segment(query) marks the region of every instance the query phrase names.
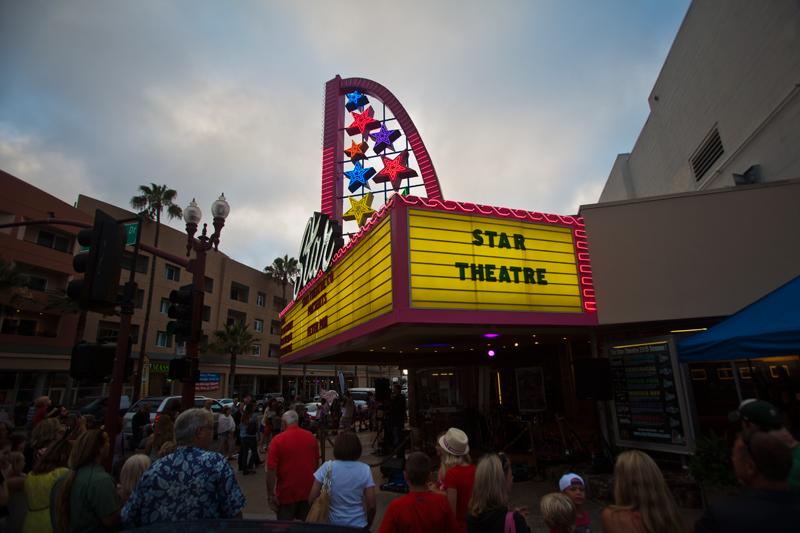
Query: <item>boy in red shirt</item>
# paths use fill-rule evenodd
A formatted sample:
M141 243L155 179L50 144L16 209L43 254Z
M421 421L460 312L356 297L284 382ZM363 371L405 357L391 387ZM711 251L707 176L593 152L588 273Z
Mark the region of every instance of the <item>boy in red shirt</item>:
M431 464L429 458L424 453L414 452L407 458L404 474L410 488L409 493L391 502L386 511L379 529L379 533L412 533L429 531L440 533L454 532L457 528L455 517L446 496L429 491L427 485L429 480Z

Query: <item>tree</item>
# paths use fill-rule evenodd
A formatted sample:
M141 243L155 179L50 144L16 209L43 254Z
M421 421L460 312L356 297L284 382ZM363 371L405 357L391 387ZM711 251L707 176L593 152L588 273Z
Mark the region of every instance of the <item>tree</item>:
M281 283L282 289L282 295L284 306L286 303L286 292L289 282L294 280L298 273L298 262L296 258L290 258L286 254L283 258L279 257L274 260L273 264L264 268L267 277ZM282 384L282 368L279 358L278 365L279 393L283 393Z
M248 329L248 325L245 322L235 321L224 325L224 330L218 330L214 332L215 340L211 346L212 350L230 355L230 363L228 393L230 396L234 388L235 376L237 360L237 356L245 353L250 349L254 336Z
M26 278L19 270L15 262L5 260L0 257L0 295L8 295L6 302L9 306L14 306L25 300L30 299L30 292L26 286ZM0 302L0 320L5 314L5 306Z
M138 195L132 197L130 201L131 206L138 211L146 221L154 221L156 224L154 242L154 247L158 247L159 242L161 214L165 208L169 219L182 218L182 209L174 203L178 193L164 185L158 185L152 182L150 186L140 185L138 191ZM153 293L156 274L156 256L153 254L148 291L139 357L134 378L134 401L138 400L141 387L141 380L144 358L147 347L147 338L149 327ZM130 268L136 268L135 264Z
M290 258L286 254L283 258L279 257L274 260L273 264L264 268L267 277L281 283L282 287L282 293L283 301L286 302L286 292L289 282L293 280L298 274L298 262L296 258Z

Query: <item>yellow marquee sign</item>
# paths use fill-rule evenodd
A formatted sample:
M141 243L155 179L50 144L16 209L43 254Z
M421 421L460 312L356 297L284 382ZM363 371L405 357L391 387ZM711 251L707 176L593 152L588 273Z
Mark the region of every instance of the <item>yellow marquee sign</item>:
M424 308L582 313L582 308L573 234L569 227L474 215L458 214L412 208L409 212L410 268L410 295L412 308Z
M324 274L283 316L281 343L281 355L287 355L333 336L390 311L392 306L390 218L386 217Z

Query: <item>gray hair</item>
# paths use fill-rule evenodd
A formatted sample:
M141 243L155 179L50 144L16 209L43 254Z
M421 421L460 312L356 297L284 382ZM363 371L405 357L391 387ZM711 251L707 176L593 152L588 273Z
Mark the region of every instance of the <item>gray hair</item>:
M298 414L295 410L288 410L283 413L282 417L282 421L288 426L295 424L297 424L299 419Z
M176 442L178 446L184 446L192 444L197 431L205 427L213 427L213 416L210 411L200 408L193 408L185 411L180 414L175 421L174 430Z

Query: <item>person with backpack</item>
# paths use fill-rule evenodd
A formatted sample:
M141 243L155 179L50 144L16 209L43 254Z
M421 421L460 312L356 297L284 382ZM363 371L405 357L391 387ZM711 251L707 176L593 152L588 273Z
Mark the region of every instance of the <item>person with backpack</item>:
M472 496L469 502L469 513L467 517L467 533L502 533L506 532L521 533L531 533L522 509L509 510L509 495L513 479L510 460L504 455L487 454L479 462L476 469Z

